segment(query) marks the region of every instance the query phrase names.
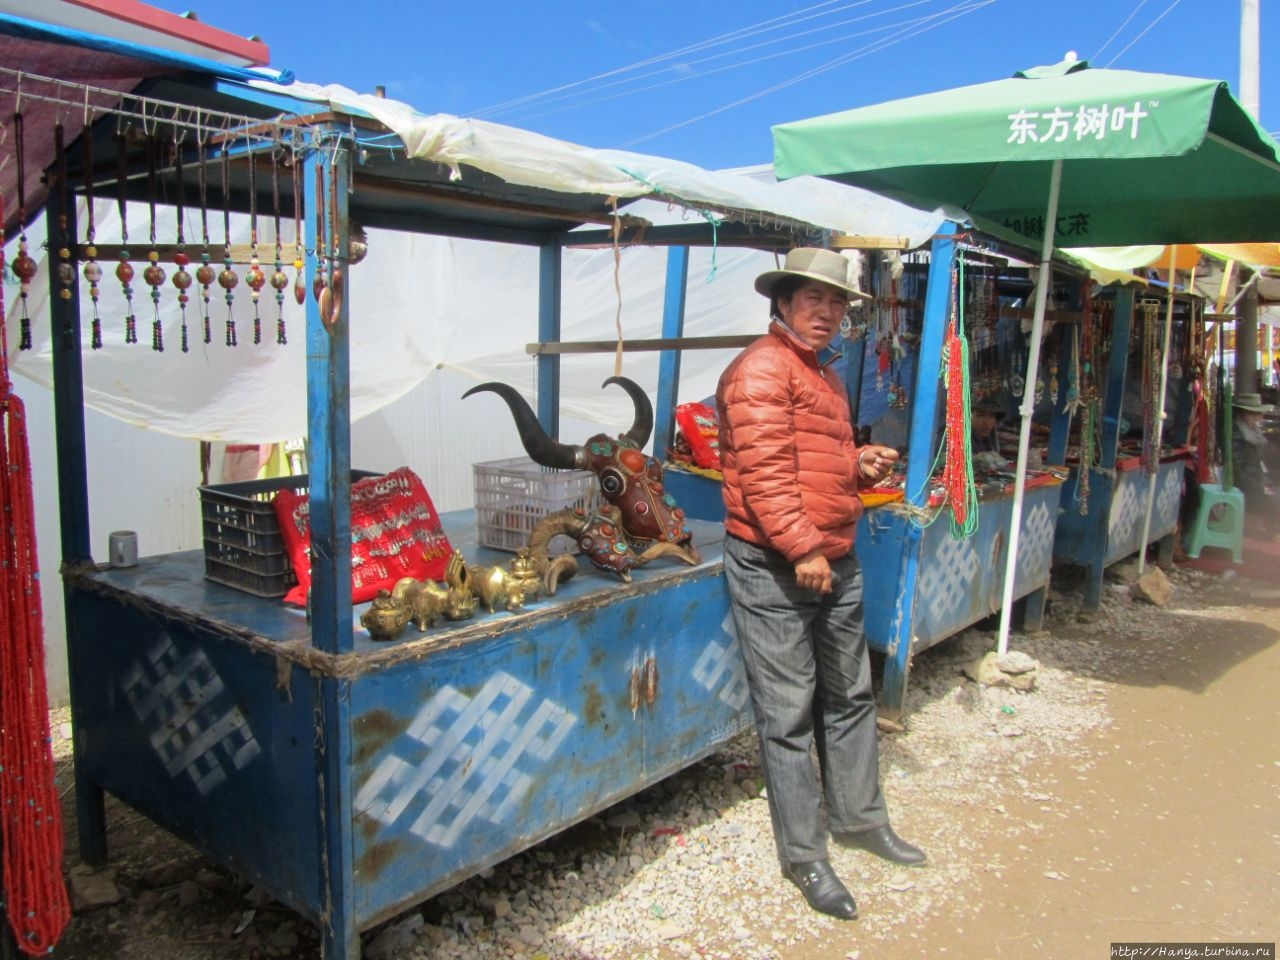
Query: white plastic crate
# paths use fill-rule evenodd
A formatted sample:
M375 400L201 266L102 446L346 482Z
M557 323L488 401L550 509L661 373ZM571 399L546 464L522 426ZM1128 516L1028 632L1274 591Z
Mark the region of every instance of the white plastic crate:
M599 487L594 473L583 470L563 470L544 467L525 457L521 457L473 464L477 527L479 545L514 552L526 545L537 524L547 516L561 510L579 507L591 513L600 503ZM556 537L550 545L550 553L562 553L576 548L568 537Z

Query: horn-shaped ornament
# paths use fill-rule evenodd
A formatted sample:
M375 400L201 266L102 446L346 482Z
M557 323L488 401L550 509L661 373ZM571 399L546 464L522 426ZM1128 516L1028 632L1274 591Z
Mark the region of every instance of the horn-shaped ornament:
M591 437L581 446L562 444L547 436L532 409L515 389L502 383L488 382L469 389L464 397L480 391L495 392L506 401L513 414L525 450L534 461L547 467L587 469L596 474L604 498L620 511L620 524L632 549L642 555L653 542L681 544L688 562L698 563L699 557L691 542L692 534L683 512L665 489L661 462L643 452L643 446L649 441L653 426L653 409L648 397L636 383L624 377L609 377L602 386L617 383L631 396L635 410L632 427L615 439L602 433Z
M536 415L525 399L515 388L500 382L486 382L467 390L463 395L464 399L478 392L492 392L498 394L508 405L515 421L523 446L530 457L538 464L549 467L563 469L582 469L584 464L582 447L557 442L547 435Z
M618 438L621 440L630 441L637 449L641 449L648 443L653 427L653 408L648 396L640 386L630 379L620 376L611 376L604 381L602 388L610 384L617 384L623 387L632 399L635 411L632 427Z

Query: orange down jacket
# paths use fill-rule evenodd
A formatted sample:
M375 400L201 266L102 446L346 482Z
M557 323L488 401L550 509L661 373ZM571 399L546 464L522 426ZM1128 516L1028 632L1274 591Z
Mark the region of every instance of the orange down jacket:
M831 560L850 552L863 506L857 494L859 472L849 405L844 385L830 365L838 354L819 360L818 354L775 319L767 334L747 347L722 374L716 393L727 532L751 543L776 550L793 563L816 549Z

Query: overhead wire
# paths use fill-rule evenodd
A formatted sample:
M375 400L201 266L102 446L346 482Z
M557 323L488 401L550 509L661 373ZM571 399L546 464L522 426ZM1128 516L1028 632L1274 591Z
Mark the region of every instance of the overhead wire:
M581 100L556 108L529 114L522 114L519 119L525 121L597 104L622 97L649 91L696 79L704 79L710 76L784 57L789 57L811 50L875 34L925 23L945 14L932 14L905 21L883 25L754 58L699 71L695 74L668 78L661 81L640 86L631 86L624 90L586 100ZM619 81L596 88L600 90L654 76L661 76L670 72L666 68L623 81ZM731 54L718 54L714 56L688 62L690 67L725 57ZM780 42L770 41L732 52L735 54ZM903 6L918 6L935 0L915 0Z
M1180 0L1174 0L1167 8L1150 22L1140 33L1105 64L1105 66L1109 67L1116 62L1119 58L1139 41L1182 1Z
M811 12L831 6L841 0L824 0L793 13L769 19L744 27L655 56L584 79L497 103L471 112L473 116L482 117L504 112L510 108L554 94L639 69L702 50L779 28L774 25L801 22L853 7L863 6L875 0L855 0L827 13L815 14Z
M833 59L819 66L732 102L675 124L670 125L624 143L623 147L631 147L769 95L785 88L805 81L856 60L922 34L998 1L996 0L965 0L934 16L937 21L910 32L905 29L894 35Z
M1098 48L1090 59L1095 60L1100 57L1102 53L1122 32L1147 2L1147 0L1139 0L1137 5L1124 20L1102 46Z

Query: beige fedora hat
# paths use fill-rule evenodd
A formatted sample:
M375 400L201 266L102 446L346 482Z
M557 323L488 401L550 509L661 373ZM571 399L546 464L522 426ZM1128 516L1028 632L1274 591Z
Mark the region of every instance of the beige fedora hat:
M759 275L755 282L756 292L771 298L774 286L782 277L795 276L830 284L848 292L852 296L867 299L873 299L856 287L849 277L849 261L839 253L822 248L800 247L788 252L782 269L769 271Z

